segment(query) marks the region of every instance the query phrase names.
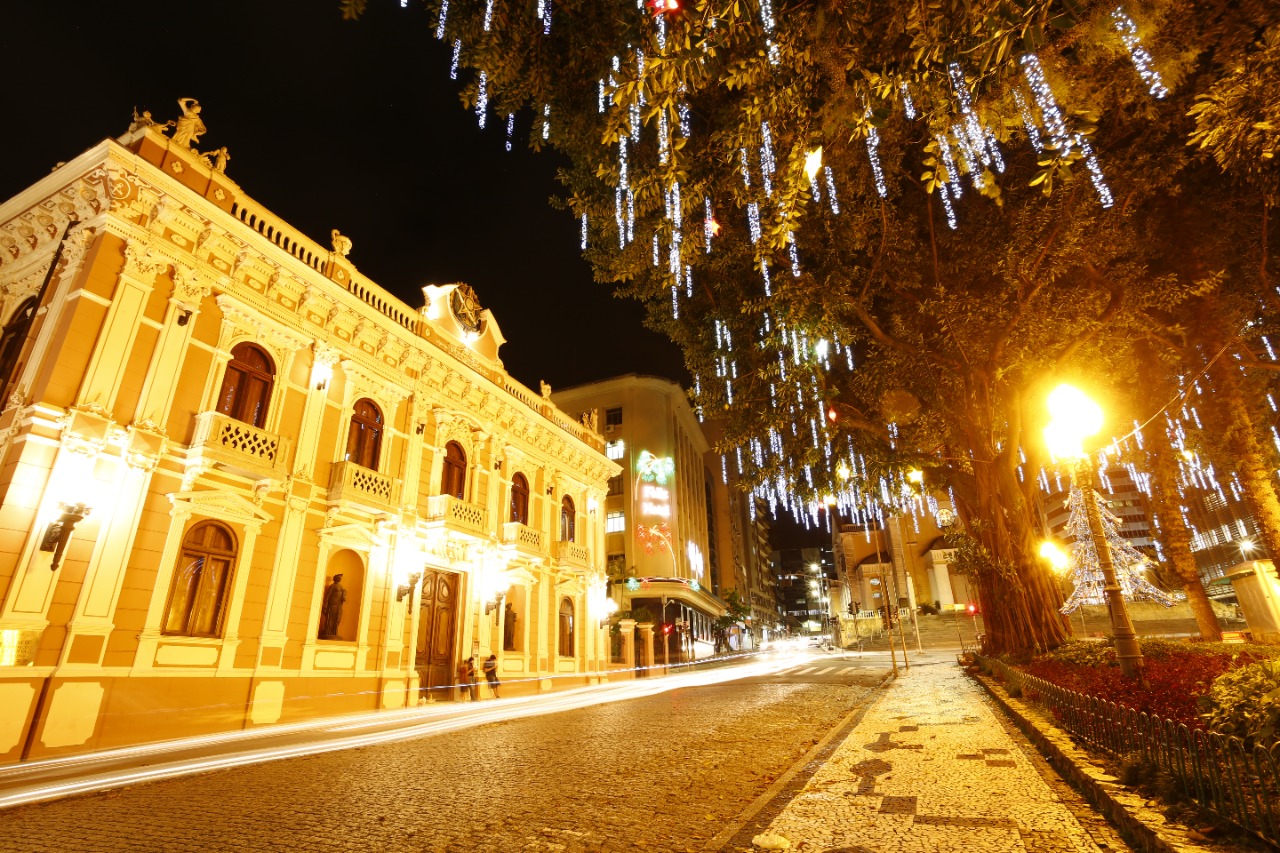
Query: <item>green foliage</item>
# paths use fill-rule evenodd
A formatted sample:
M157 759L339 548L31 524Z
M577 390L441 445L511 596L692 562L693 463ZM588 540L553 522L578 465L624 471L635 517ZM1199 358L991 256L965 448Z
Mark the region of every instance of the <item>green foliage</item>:
M1255 662L1224 673L1214 681L1205 702L1207 709L1205 718L1210 728L1223 734L1235 735L1248 743L1269 745L1280 739L1280 659L1269 659Z
M1110 642L1105 640L1082 640L1072 638L1044 656L1040 659L1083 667L1116 666L1116 660L1113 648ZM1146 648L1145 643L1143 647L1145 653Z

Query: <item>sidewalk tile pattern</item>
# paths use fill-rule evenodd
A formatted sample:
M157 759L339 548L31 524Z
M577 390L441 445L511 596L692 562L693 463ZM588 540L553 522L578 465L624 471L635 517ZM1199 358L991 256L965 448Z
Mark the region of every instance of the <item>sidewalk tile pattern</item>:
M789 839L794 850L828 853L986 853L1025 851L1032 853L1092 853L1101 849L1013 740L979 689L955 666L916 667L892 683L834 753L764 831Z

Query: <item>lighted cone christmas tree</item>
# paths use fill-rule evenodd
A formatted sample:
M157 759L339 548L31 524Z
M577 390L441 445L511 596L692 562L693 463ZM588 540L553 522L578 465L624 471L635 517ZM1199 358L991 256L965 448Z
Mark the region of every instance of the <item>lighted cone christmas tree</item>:
M1074 539L1068 566L1075 588L1060 610L1065 614L1071 614L1083 604L1100 605L1107 603L1102 572L1089 528L1082 489L1072 488L1068 502L1070 514L1064 533ZM1107 508L1106 503L1096 492L1090 492L1097 501L1105 537L1110 547L1115 577L1125 600L1151 600L1170 607L1174 604L1174 599L1141 576L1140 572L1147 558L1119 533L1120 519Z

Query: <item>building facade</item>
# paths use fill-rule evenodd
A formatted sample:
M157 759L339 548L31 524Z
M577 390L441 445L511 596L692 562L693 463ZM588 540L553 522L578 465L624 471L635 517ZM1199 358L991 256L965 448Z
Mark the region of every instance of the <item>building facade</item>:
M725 598L732 589L746 605L769 592L762 576L759 526L747 509L745 495L735 494L722 477L717 455L711 452L702 427L679 384L657 377L630 374L553 392L553 398L560 408L600 419L606 455L623 467L611 482L605 499L607 563L612 592L621 612L636 614L638 619L669 628L667 658L703 657L715 651L714 621L726 612ZM753 646L754 616L729 638L731 648Z
M467 285L426 286L423 306L412 308L363 276L346 258L352 243L335 231L331 249L313 242L250 198L212 161L152 125L98 145L0 206L0 401L0 762L452 697L460 661L494 655L511 693L590 683L606 674L604 498L618 465L605 458L603 437L507 376L499 357L501 330Z

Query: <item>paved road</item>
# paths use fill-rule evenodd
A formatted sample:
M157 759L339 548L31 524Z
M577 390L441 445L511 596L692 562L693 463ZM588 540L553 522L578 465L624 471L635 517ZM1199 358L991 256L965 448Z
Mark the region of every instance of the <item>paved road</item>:
M0 812L0 851L334 851L592 851L700 849L735 821L829 733L851 720L884 676L882 668L846 661L841 674L792 672L759 680L683 688L654 696L544 716L506 720L414 740L243 767ZM491 713L501 701L479 705Z

